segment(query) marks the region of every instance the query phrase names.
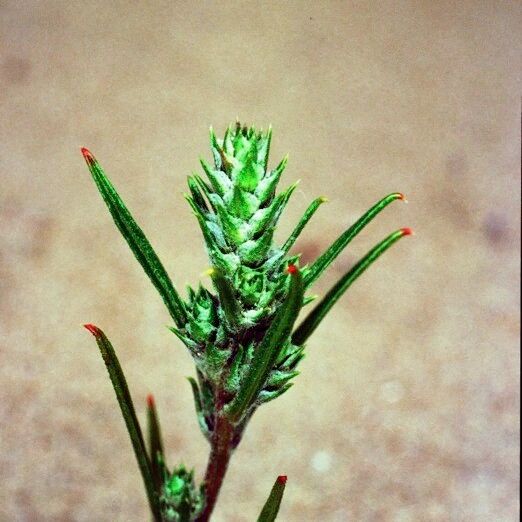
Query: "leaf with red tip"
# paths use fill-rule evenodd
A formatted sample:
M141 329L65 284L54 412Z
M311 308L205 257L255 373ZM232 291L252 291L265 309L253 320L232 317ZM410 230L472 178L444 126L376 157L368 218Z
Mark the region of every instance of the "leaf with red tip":
M84 324L83 326L91 333L96 337L97 337L100 335L100 331L95 325L91 324Z
M102 330L91 324L85 324L85 328L90 331L94 335L107 369L130 437L146 489L150 507L155 519L159 522L161 518L157 497L155 491L154 482L151 469L151 464L148 457L141 429L135 411L132 400L123 371L117 357L112 345Z
M147 397L147 412L148 432L149 454L151 465L151 472L158 497L161 493L161 488L163 483L166 464L164 454L163 444L160 425L155 401L153 395L149 394Z
M308 269L305 276L305 287L307 288L311 286L337 257L343 250L361 231L361 230L392 202L399 199L405 199L401 193L392 193L387 196L378 202L373 206L355 223L344 232Z
M183 302L175 289L169 276L148 240L139 226L135 221L110 181L93 155L87 149L81 148L82 152L94 180L116 224L133 253L160 294L176 324L180 327L184 325L186 320L186 312Z
M256 349L251 363L235 398L225 408L225 413L231 422L236 423L240 421L263 387L279 355L282 346L287 342L293 326L302 307L304 292L304 285L301 272L292 264L291 279L288 294L278 310L262 341Z
M275 521L278 513L284 492L288 476L282 475L277 477L269 496L256 522L271 522Z
M292 343L296 345L303 345L333 306L357 278L387 250L401 238L412 233L411 229L407 228L403 228L393 233L375 246L344 275L331 289L309 314L292 334Z

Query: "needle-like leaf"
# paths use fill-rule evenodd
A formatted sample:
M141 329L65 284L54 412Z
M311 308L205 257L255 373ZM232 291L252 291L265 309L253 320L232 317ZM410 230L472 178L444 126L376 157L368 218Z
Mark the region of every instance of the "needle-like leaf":
M94 335L107 369L132 443L145 486L151 510L156 520L160 522L161 518L158 504L158 500L155 494L155 489L151 466L147 453L142 433L135 411L131 397L124 374L112 345L102 330L91 324L87 324L83 326Z
M315 199L308 207L295 228L290 235L282 247L282 249L286 254L294 244L298 237L301 233L304 228L321 204L328 201L327 197L322 196Z
M183 326L186 320L186 314L183 302L174 287L171 280L161 262L143 232L130 213L110 181L93 155L87 149L83 148L81 150L93 178L117 226L137 259L160 294L169 312L178 327Z
M287 271L292 275L288 294L281 305L263 339L257 348L237 395L230 404L225 407L225 412L230 422L238 423L262 388L282 348L288 339L303 303L304 287L302 275L296 265L289 265Z
M392 193L387 196L378 202L373 206L357 221L342 234L308 269L305 276L305 287L309 288L320 276L337 257L350 242L358 235L361 230L392 202L398 199L404 200L404 195L400 193Z
M403 228L393 233L386 238L374 247L345 274L331 289L309 314L297 328L292 335L292 343L296 345L303 345L337 301L357 278L388 249L401 238L412 233L411 229L407 228Z
M269 496L256 522L275 522L280 506L284 492L287 479L287 477L283 475L277 477Z
M154 397L151 393L147 398L147 410L148 432L149 453L151 465L151 471L157 494L160 495L164 477L165 465L166 467L161 430Z

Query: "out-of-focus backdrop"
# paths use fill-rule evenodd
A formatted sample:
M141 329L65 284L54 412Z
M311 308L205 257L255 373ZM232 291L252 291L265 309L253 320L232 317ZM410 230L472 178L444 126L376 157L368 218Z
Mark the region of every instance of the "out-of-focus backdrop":
M244 123L273 128L272 165L288 151L291 159L281 185L302 180L283 218L278 238L283 239L314 196L329 196L297 246L310 261L379 197L396 190L405 192L411 204L394 203L359 237L327 273L316 289L320 295L375 242L401 226L413 226L417 235L400 242L351 288L310 342L293 390L257 412L232 462L215 515L215 521L254 521L277 474L289 475L280 521L510 521L518 518L519 326L519 62L520 8L519 2L306 2L183 2L3 1L0 7L1 186L0 297L0 521L141 521L149 519L141 479L105 368L93 339L80 325L90 321L102 327L116 346L142 420L147 392L156 394L170 464L184 462L202 476L208 448L198 430L186 376L194 373L191 357L165 326L170 322L163 304L118 233L89 175L79 149L86 145L98 158L159 253L177 286L198 282L208 265L199 230L183 197L188 173L199 171L198 156L209 157L208 128L211 123L219 134L238 116Z

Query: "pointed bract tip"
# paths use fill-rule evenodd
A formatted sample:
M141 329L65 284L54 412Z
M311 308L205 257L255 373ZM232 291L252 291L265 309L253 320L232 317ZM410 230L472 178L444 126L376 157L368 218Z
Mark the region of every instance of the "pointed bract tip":
M97 161L96 160L90 151L86 148L82 147L81 150L81 152L85 160L88 164L93 164Z
M89 323L90 324L85 324L83 325L90 333L96 337L99 337L101 334L101 332L99 328L94 325Z
M297 266L293 264L289 264L286 270L287 273L292 275L297 273L299 270Z
M147 400L147 404L150 409L154 408L155 406L155 400L153 394L148 394L146 400Z
M287 480L287 476L285 475L281 475L277 477L277 482L280 484L286 484Z
M399 193L399 199L403 201L404 203L408 203L408 199L407 198L403 193Z
M403 235L403 236L414 235L415 235L414 230L408 227L406 227L401 229L400 229Z
M212 276L216 273L216 269L214 267L210 267L201 273L201 276Z

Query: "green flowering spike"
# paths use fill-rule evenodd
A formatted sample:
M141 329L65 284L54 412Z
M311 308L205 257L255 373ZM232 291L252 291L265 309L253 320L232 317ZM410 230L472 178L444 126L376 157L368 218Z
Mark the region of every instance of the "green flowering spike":
M160 498L162 518L163 522L190 522L196 519L203 507L204 501L202 491L197 489L194 482L194 470L188 471L181 465L165 476Z
M350 227L307 269L305 277L305 284L307 288L312 285L336 258L349 243L361 232L361 230L392 202L399 199L404 200L404 195L400 193L392 193L387 196L378 202L372 207L355 223Z
M274 522L277 517L287 481L287 477L283 475L277 477L270 494L256 522Z
M410 228L403 228L393 233L386 238L374 247L339 280L299 326L292 335L292 343L299 345L304 344L336 302L359 276L388 249L400 239L405 236L413 234Z
M159 509L155 489L155 484L144 440L124 374L112 345L102 330L91 324L85 324L84 327L93 334L97 343L108 372L129 434L143 479L148 498L150 508L154 516L156 521L160 521Z

